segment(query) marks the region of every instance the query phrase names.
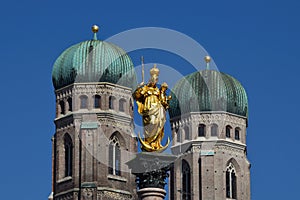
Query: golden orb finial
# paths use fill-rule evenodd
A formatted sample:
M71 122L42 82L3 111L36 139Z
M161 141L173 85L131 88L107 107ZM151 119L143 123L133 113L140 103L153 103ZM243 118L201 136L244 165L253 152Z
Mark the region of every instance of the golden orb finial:
M210 63L211 59L211 57L209 56L205 56L205 58L204 59L206 63Z
M99 31L99 27L97 25L93 25L92 28L93 33L97 33Z

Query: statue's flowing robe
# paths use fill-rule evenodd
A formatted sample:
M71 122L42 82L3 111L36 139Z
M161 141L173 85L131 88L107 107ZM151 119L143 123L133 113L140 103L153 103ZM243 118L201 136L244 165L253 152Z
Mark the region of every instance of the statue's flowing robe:
M162 147L161 145L161 141L163 137L164 133L164 125L166 121L166 113L165 109L161 103L159 99L160 92L158 88L156 87L143 86L142 88L138 88L135 92L134 94L134 98L136 99L138 107L138 111L143 117L144 132L145 142L154 149Z

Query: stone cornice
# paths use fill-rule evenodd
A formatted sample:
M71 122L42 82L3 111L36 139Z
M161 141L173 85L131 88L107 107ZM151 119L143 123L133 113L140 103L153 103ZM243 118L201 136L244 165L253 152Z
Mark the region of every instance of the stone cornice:
M74 125L74 118L72 117L75 117L71 114L67 114L69 115L66 115L62 117L57 118L54 120L55 126L56 124L56 129L67 128Z
M74 94L116 94L119 96L126 98L131 97L132 92L131 88L129 88L113 84L109 83L88 83L84 84L80 83L82 84L75 84L74 87Z
M180 154L184 154L200 152L202 150L212 150L216 151L221 150L228 150L237 152L242 153L244 153L246 146L246 145L229 141L223 139L220 139L216 140L208 140L206 141L194 140L184 143L179 143L174 146L171 147L171 149L172 153L176 155Z
M66 195L71 196L72 196L74 192L78 192L79 190L79 188L74 188L69 190L68 190L55 194L54 197L68 196Z
M244 117L225 112L200 112L196 113L193 113L187 114L183 116L180 118L174 118L170 120L172 129L177 128L183 127L184 125L197 124L202 123L206 124L219 123L219 124L224 123L236 124L236 125L241 127L245 126L246 128L247 124L247 119Z

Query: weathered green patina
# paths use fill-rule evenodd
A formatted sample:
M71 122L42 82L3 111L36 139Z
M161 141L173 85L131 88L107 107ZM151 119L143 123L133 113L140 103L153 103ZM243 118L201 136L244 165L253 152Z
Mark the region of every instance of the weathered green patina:
M98 127L98 122L82 122L81 127L81 129L97 129Z
M247 95L245 90L239 81L227 74L218 71L212 70L204 70L202 71L198 71L186 76L177 82L172 91L172 99L170 103L170 107L169 112L171 118L187 113L191 112L212 111L223 111L246 117L248 117L248 104Z
M54 64L52 74L53 84L56 90L73 83L98 82L108 82L132 88L135 88L136 84L136 76L134 70L134 66L130 58L124 50L113 44L93 38L95 40L88 40L72 46L65 50L58 58Z

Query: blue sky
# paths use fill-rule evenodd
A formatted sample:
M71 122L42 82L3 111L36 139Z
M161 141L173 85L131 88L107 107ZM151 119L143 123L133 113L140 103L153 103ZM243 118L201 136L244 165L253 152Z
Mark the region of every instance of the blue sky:
M98 37L105 39L125 30L142 27L164 27L184 33L201 44L213 58L219 70L235 77L242 83L248 93L249 103L248 156L252 164L251 173L252 200L274 199L299 199L298 189L300 177L300 160L298 144L300 139L299 112L299 64L300 6L299 1L261 1L255 0L247 2L234 0L222 1L126 1L33 1L11 1L2 2L0 9L0 31L1 101L1 138L0 153L1 157L0 174L0 182L1 199L46 199L51 189L51 138L54 133L55 98L51 78L51 72L54 61L64 49L75 43L92 38L90 27L96 23L101 27ZM184 73L189 73L188 69L182 66L186 62L167 53L145 52L147 62L158 62L177 67ZM133 59L138 66L138 59Z

